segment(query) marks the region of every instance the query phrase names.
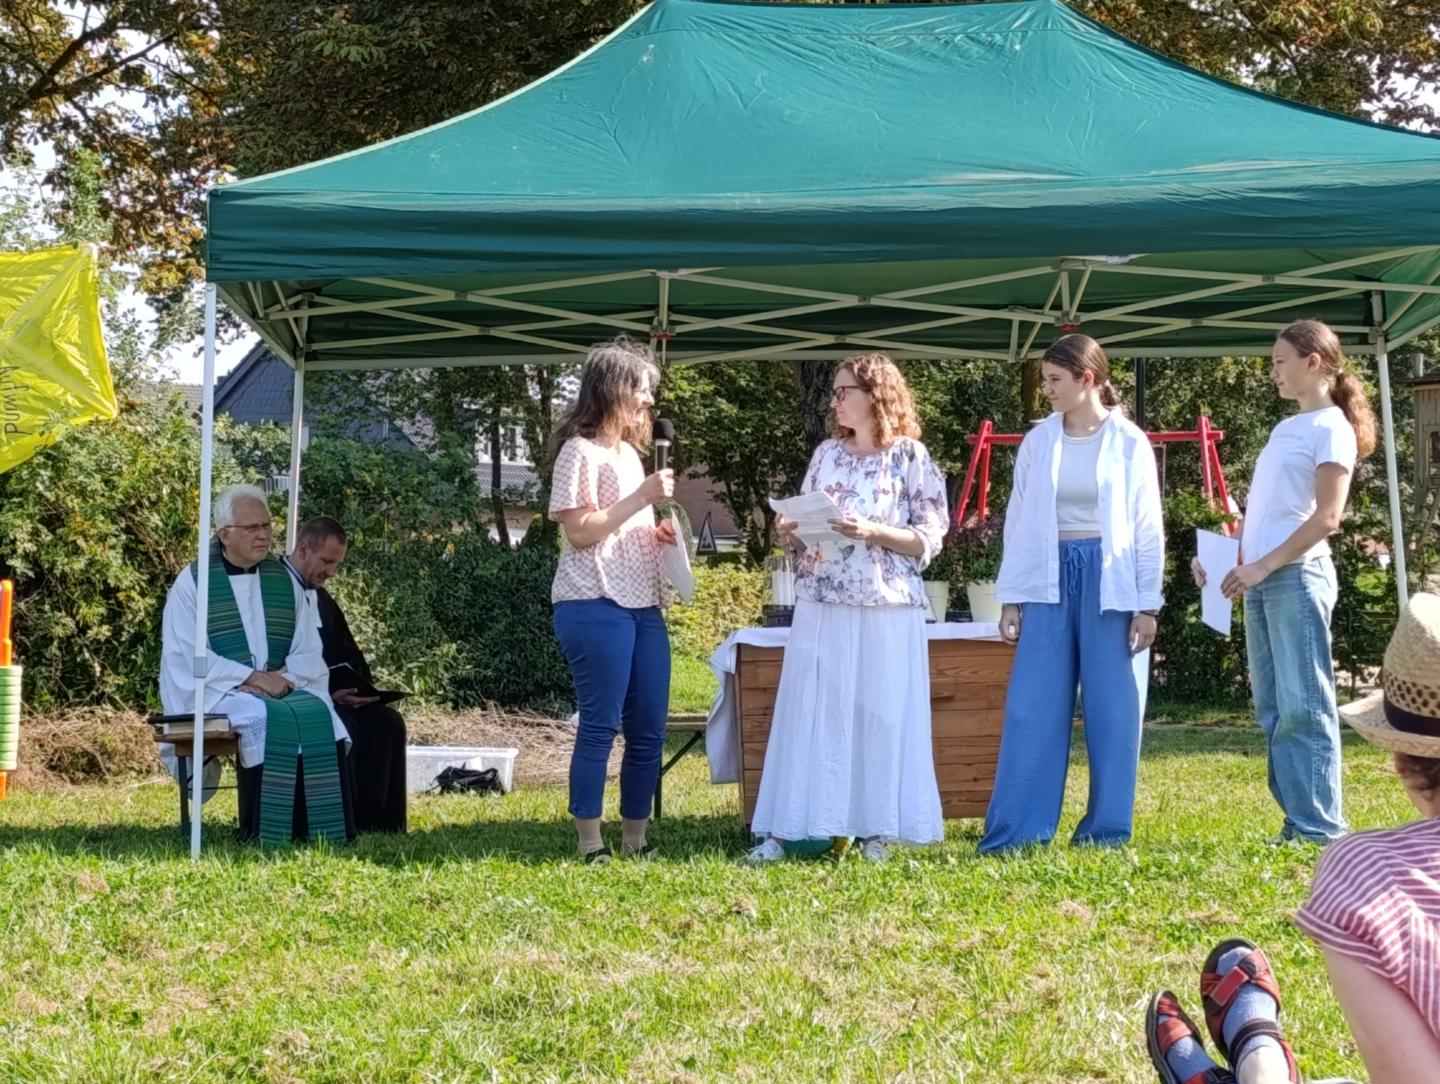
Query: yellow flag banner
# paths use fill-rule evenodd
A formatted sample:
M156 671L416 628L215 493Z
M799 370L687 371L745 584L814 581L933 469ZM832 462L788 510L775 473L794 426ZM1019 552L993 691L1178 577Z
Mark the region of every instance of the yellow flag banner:
M57 438L66 426L116 416L118 409L102 337L100 321L98 269L94 250L87 246L0 255L0 472L11 469Z

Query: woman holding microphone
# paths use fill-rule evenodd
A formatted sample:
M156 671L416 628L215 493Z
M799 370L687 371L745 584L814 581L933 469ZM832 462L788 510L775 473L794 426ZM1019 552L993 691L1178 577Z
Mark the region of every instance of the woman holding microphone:
M926 598L919 573L940 550L949 520L944 481L922 443L912 397L896 364L885 354L846 358L834 376L832 400L837 435L817 447L801 488L804 493L824 491L843 513L833 526L846 540L807 547L796 538L794 523L780 522L781 538L797 558L797 601L785 653L752 830L764 839L746 858L759 864L784 857L783 841L840 836L861 838L864 857L883 862L888 840L920 845L943 839L944 830L932 751L928 649L924 626Z
M621 856L636 856L647 852L646 831L666 731L670 675L668 632L661 613L660 546L677 542L668 523L656 527L652 504L673 495L673 471L666 469L646 476L637 448L650 432L650 414L658 372L647 347L623 337L592 347L581 370L578 399L554 430L555 455L549 515L561 525L564 540L552 589L555 633L571 670L578 700L579 720L570 769L570 812L575 819L580 856L592 864L611 860L600 831L607 763L616 733L623 728L625 743L620 779Z
M996 781L979 850L986 854L1052 840L1061 814L1078 684L1083 700L1084 730L1090 770L1089 806L1072 839L1075 844L1122 845L1131 838L1141 730L1148 677L1148 654L1162 601L1163 529L1156 461L1147 436L1121 414L1103 348L1088 335L1070 334L1054 342L1042 359L1044 393L1055 411L1028 434L1020 446L1006 519L1004 555L997 585L1003 639L1018 643L1008 690Z
M1343 349L1333 330L1317 320L1300 320L1281 330L1274 346L1271 377L1281 398L1297 402L1299 412L1277 424L1256 463L1241 533L1241 563L1226 573L1220 588L1228 599L1244 595L1247 647L1252 693L1259 722L1268 739L1270 789L1284 816L1279 840L1301 839L1325 845L1348 832L1342 811L1340 727L1333 670L1330 623L1337 596L1337 579L1327 539L1340 526L1357 458L1373 452L1376 441L1376 419L1358 379L1346 370ZM1191 566L1198 584L1207 580L1197 560Z

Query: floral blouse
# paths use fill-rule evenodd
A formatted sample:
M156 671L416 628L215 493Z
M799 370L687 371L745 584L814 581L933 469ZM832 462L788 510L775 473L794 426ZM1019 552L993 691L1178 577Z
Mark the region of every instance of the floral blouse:
M927 603L920 573L940 551L949 521L947 492L943 478L921 441L902 437L882 451L860 457L845 450L840 440L826 440L815 450L801 492L824 491L845 512L890 526L911 528L925 545L922 556L906 556L872 541L826 542L809 548L797 559L796 591L812 601L857 606L923 606Z

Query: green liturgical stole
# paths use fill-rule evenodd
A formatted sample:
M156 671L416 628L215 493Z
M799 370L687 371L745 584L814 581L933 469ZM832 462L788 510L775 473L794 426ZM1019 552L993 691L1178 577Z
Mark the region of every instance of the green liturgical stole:
M295 787L303 748L303 780L310 839L324 838L336 844L347 842L335 736L328 705L308 692L296 690L281 699L263 698L267 716L260 814L260 840L267 846L288 843L292 837ZM214 653L241 664L268 671L281 670L289 653L296 622L294 580L277 559L267 556L257 566L269 652L263 666L252 657L238 606L217 538L212 540L208 561L209 603L207 626L209 647Z

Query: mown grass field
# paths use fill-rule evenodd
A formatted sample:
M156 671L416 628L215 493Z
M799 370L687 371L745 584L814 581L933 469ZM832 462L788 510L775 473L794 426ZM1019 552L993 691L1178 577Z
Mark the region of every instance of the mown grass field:
M666 817L654 831L660 858L591 869L574 859L563 789L524 789L504 798L424 797L414 802L409 837L367 837L345 852L309 847L269 854L225 840L233 796L220 795L206 812L211 843L202 862L191 865L174 830L173 789L162 783L15 793L0 809L0 1081L894 1080L1151 1082L1140 1024L1147 994L1169 984L1191 1004L1198 965L1217 938L1243 932L1268 947L1287 992L1287 1021L1307 1074L1356 1074L1361 1068L1316 952L1287 919L1305 896L1317 852L1266 844L1280 822L1267 794L1261 741L1253 729L1166 727L1147 734L1134 847L1114 853L1056 847L1004 861L976 857L977 822L952 822L946 843L873 867L856 858L745 869L735 788L708 786L703 758L688 757L667 782ZM1357 742L1347 746L1348 812L1357 826L1396 825L1410 814L1381 754ZM1087 778L1076 768L1062 832L1074 827Z

